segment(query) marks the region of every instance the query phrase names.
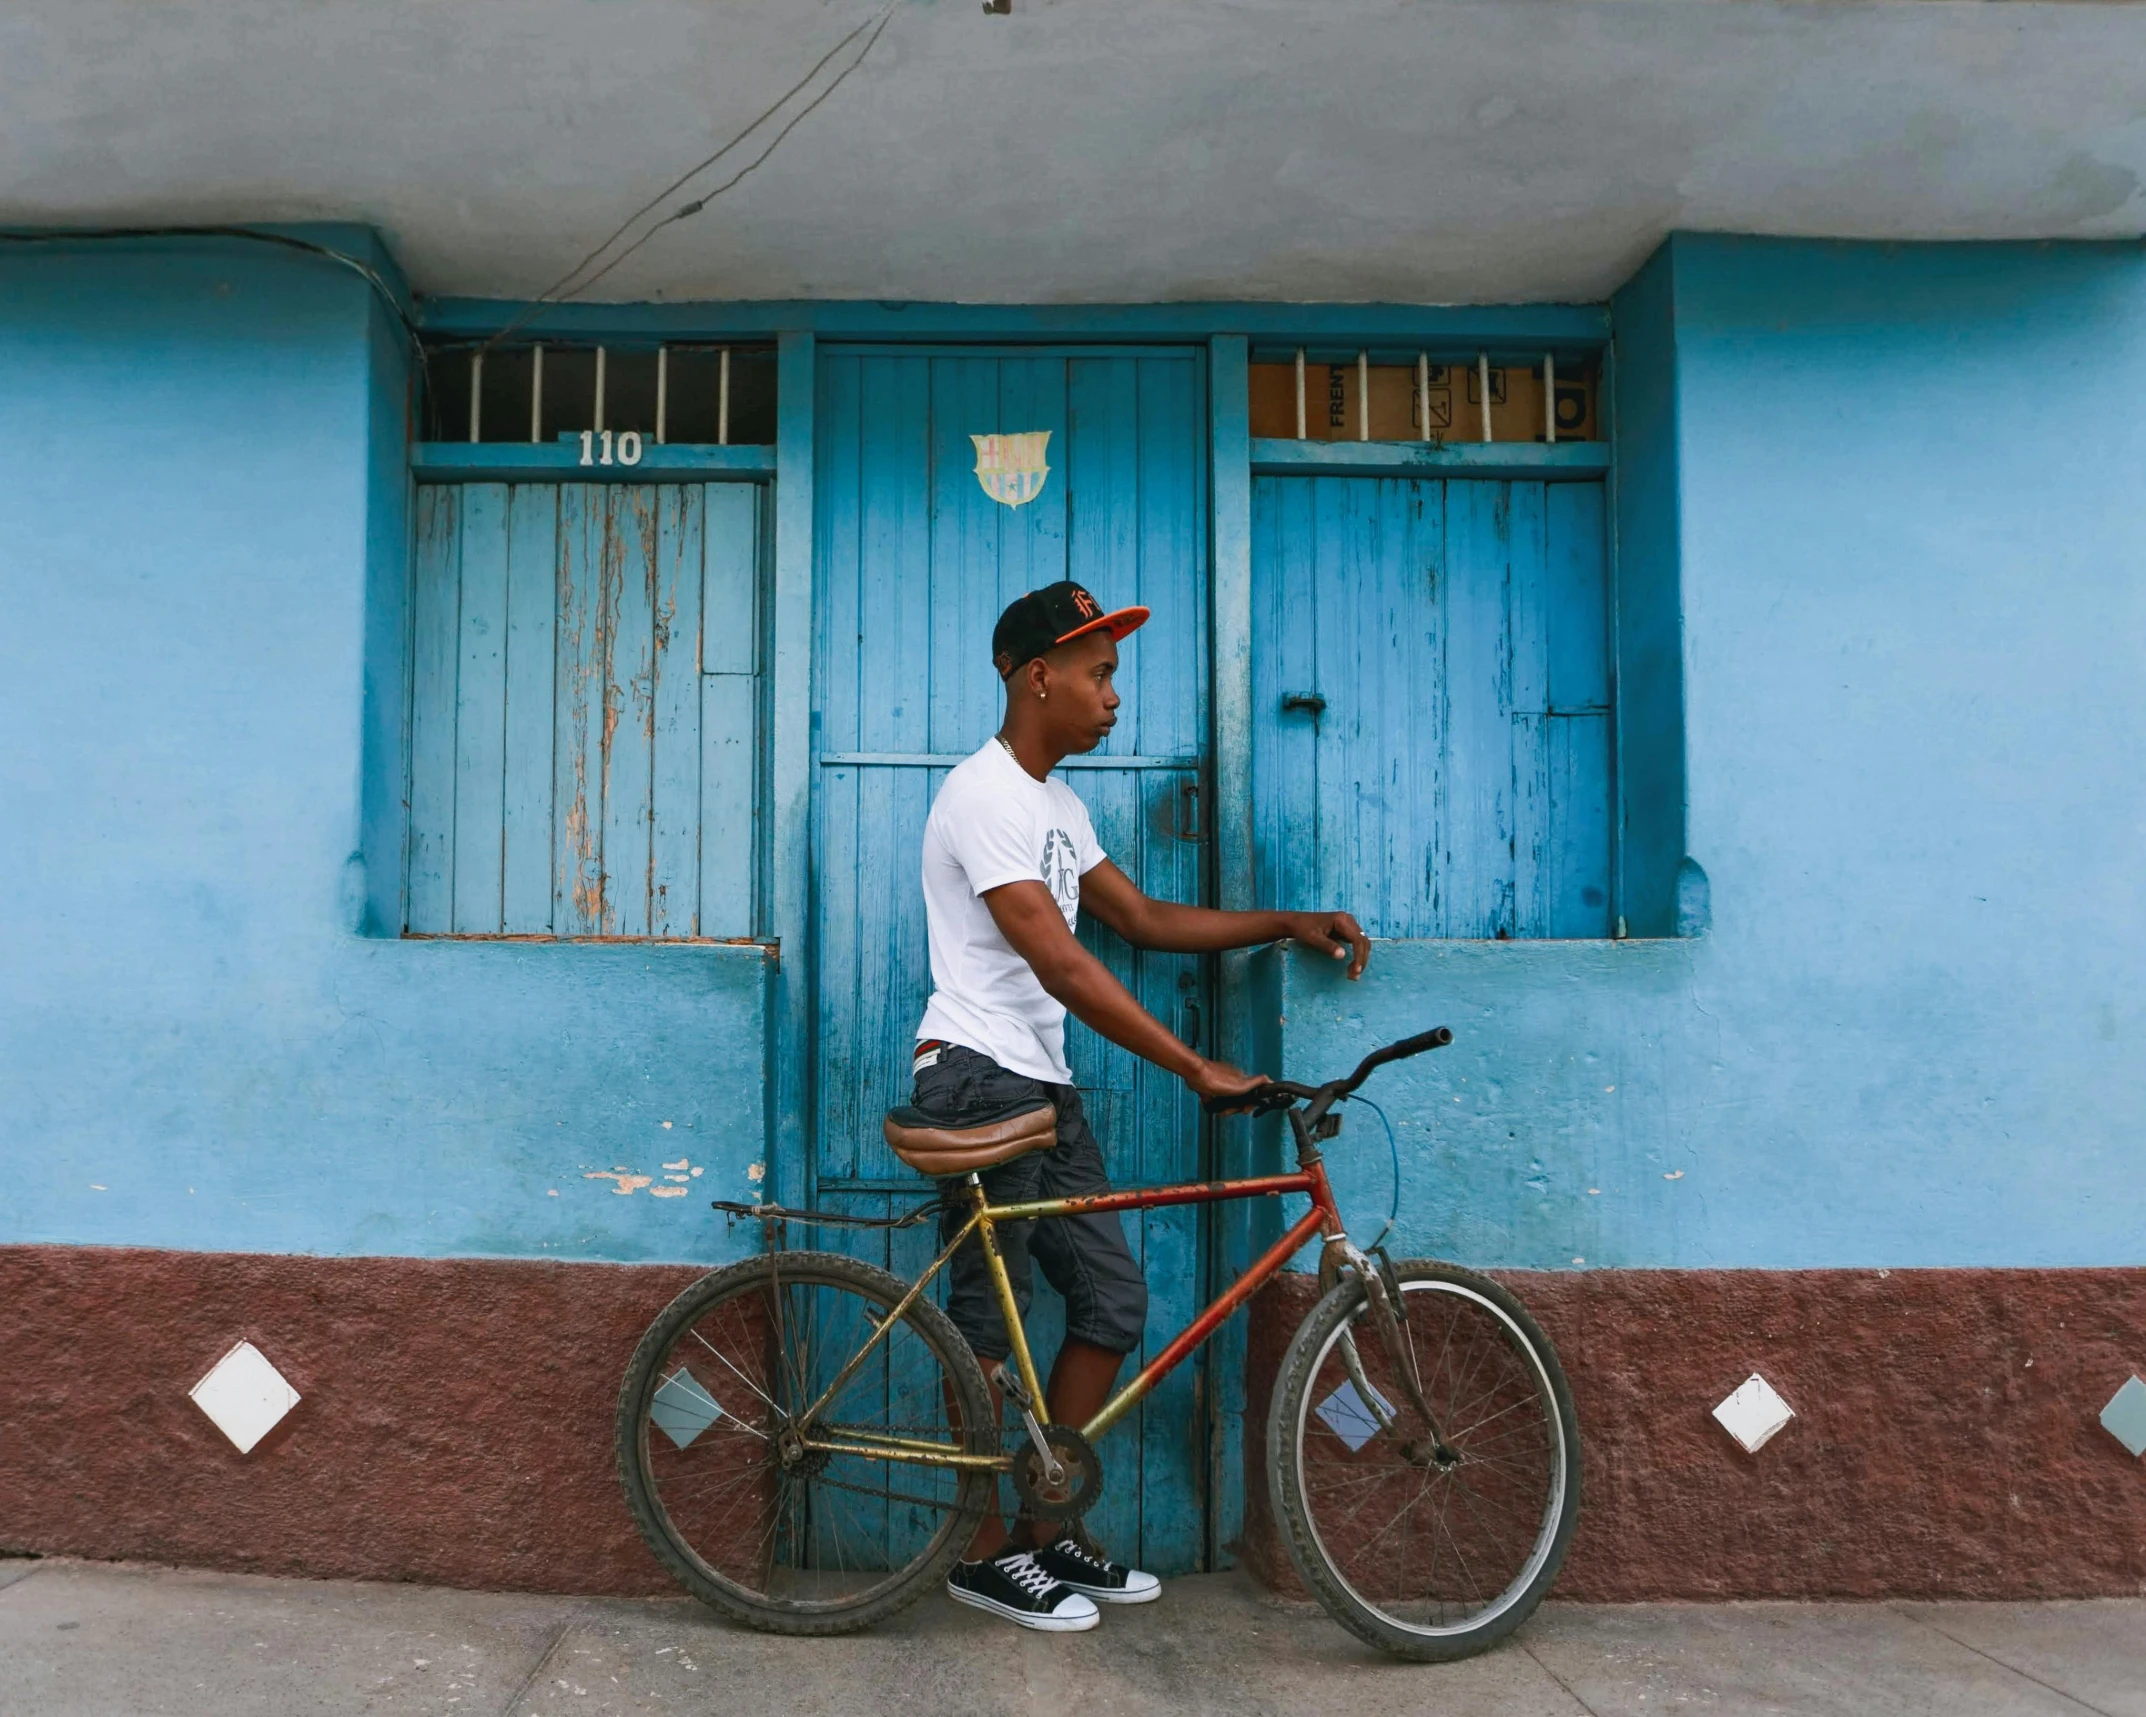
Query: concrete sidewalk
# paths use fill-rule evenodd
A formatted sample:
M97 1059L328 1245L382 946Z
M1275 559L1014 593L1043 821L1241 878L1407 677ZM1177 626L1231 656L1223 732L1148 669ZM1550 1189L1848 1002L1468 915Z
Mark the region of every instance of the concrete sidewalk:
M789 1640L734 1630L691 1601L598 1600L255 1577L49 1560L0 1562L0 1712L15 1717L292 1717L319 1712L438 1717L607 1717L613 1713L719 1713L750 1717L956 1717L972 1713L1144 1713L1431 1714L1448 1717L1656 1717L1665 1711L1967 1717L2146 1717L2146 1599L2034 1604L1932 1604L1547 1606L1514 1643L1466 1664L1431 1667L1396 1664L1362 1648L1313 1608L1279 1602L1233 1574L1172 1581L1159 1604L1107 1613L1097 1632L1065 1639L1018 1632L934 1597L874 1633L831 1640Z

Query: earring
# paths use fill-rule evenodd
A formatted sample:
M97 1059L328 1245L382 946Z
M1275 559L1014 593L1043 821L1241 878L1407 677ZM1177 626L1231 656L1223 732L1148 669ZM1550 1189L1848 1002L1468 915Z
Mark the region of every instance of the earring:
M1039 701L1047 700L1047 689L1039 688Z

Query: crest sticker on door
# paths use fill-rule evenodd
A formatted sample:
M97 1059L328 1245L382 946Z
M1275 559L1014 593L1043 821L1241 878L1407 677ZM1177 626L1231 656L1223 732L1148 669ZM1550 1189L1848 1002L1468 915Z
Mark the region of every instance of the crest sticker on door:
M993 499L1012 508L1024 505L1041 493L1050 469L1046 461L1050 431L1006 434L971 435L977 454L975 473L983 491Z

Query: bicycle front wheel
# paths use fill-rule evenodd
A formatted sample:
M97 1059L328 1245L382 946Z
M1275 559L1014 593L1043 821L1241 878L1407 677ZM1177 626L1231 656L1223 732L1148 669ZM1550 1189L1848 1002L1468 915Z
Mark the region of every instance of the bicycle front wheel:
M1427 1436L1385 1340L1377 1332L1364 1286L1352 1276L1330 1291L1307 1316L1285 1356L1268 1421L1269 1487L1285 1548L1299 1576L1336 1619L1370 1644L1411 1660L1450 1661L1488 1649L1525 1621L1555 1579L1576 1525L1580 1490L1577 1424L1566 1380L1548 1340L1517 1300L1496 1282L1453 1266L1413 1259L1393 1265L1405 1312L1398 1338L1409 1346L1439 1437Z
M682 1292L644 1335L627 1369L615 1425L620 1472L633 1517L653 1551L694 1595L738 1622L773 1633L833 1634L865 1627L912 1603L947 1573L995 1496L995 1472L928 1464L931 1450L995 1455L999 1438L987 1386L974 1356L943 1312L923 1297L892 1318L909 1285L885 1272L834 1253L797 1252L757 1258L714 1272ZM809 1421L804 1415L877 1333L873 1351Z

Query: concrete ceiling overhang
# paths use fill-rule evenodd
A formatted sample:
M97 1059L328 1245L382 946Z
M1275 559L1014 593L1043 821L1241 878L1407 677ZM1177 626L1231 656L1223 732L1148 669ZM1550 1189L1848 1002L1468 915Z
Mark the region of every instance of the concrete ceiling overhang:
M1912 0L1870 6L1711 0L1015 0L1012 16L985 16L975 0L901 0L873 56L738 189L662 232L593 291L601 299L839 298L1022 302L1248 299L1427 302L1592 300L1607 294L1674 228L1895 239L2134 237L2146 229L2146 11L2128 5ZM0 25L0 221L33 224L356 219L379 227L422 292L521 298L542 290L636 206L744 123L875 7L870 0L14 0Z

